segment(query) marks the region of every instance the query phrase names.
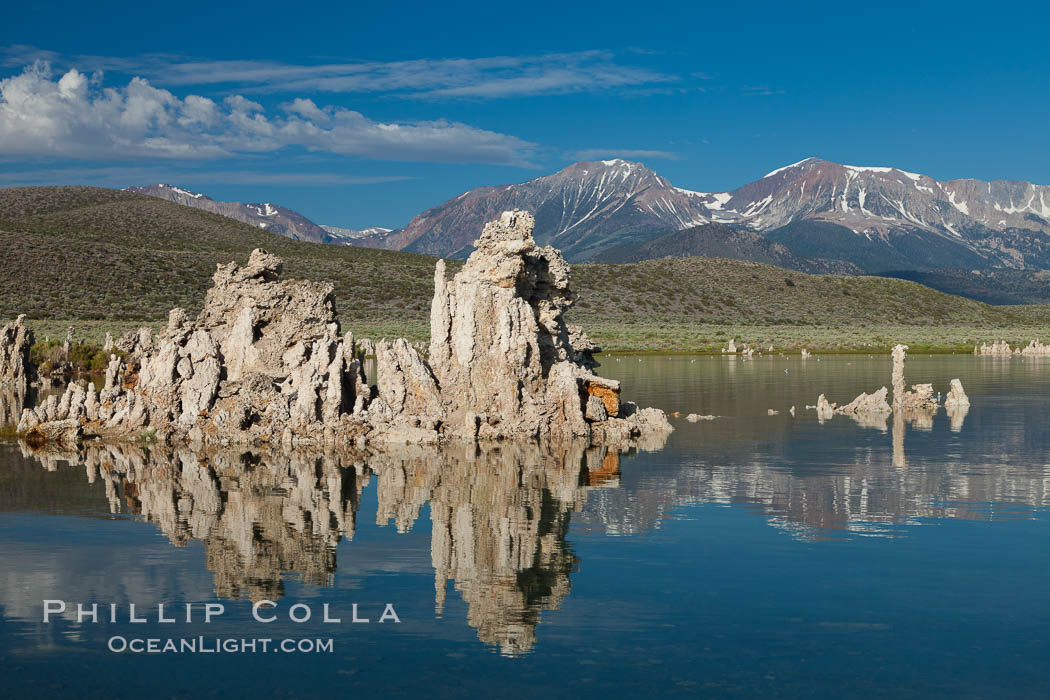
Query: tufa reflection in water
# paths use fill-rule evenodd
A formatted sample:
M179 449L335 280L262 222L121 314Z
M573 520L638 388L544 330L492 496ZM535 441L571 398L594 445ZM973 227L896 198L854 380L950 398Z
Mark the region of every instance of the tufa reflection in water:
M584 507L590 489L618 485L620 453L577 441L553 445L508 443L482 448L465 445L439 450L411 447L379 453L262 453L201 450L121 444L93 444L72 452L22 445L23 455L37 460L50 472L65 462L84 467L89 483L102 479L111 512L131 512L157 525L176 547L196 539L205 545L207 568L213 572L215 594L221 598L275 599L284 594L284 578L289 574L316 586L332 586L338 542L353 538L363 488L375 477L379 525L393 520L399 532L409 532L425 504L430 505L432 563L435 571L435 609L442 614L449 579L468 606L468 621L481 640L512 656L533 648L541 610L556 609L571 590L570 576L579 563L565 542L571 515Z
M1037 435L1020 424L1005 432L982 427L980 410L969 429L978 439L967 450L949 448L929 432L933 415L893 415L892 434L865 441L856 430L818 433L831 439L816 449L810 439L758 442L742 426L735 434L749 439L715 439L692 445L685 456L669 450L639 468L620 470L620 453L577 445L500 444L485 450L408 448L378 453L263 453L89 445L75 452L25 452L52 470L65 460L82 466L90 479L104 481L111 508L143 514L178 546L194 539L204 543L216 593L222 597L277 598L283 593L283 579L290 575L320 586L331 584L336 568L336 544L353 536L364 489L375 481L378 521L407 533L429 504L436 611L442 613L449 579L467 606L468 621L484 641L511 655L533 649L541 611L558 608L570 591L571 577L580 565L566 539L570 524L604 533L629 534L656 528L677 506L700 503L742 504L794 538L813 539L845 532L861 535L900 535L899 525L939 518L989 520L1025 515L1024 508L1002 508L997 504L1018 504L1035 509L1050 506L1050 481L1045 463L1034 459L1003 460L997 454L1037 455L1043 443L1026 452L1017 443ZM952 433L962 428L966 411L948 411ZM904 452L906 424L915 431L909 456ZM725 431L735 425L724 421L709 428ZM658 451L662 441L645 446Z
M28 389L22 386L2 386L0 389L0 426L12 426L16 425L23 408L27 405Z

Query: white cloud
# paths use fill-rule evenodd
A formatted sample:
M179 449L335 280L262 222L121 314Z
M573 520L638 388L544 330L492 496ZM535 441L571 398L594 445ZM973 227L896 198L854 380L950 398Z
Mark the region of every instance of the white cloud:
M246 92L271 93L302 91L353 93L388 93L418 99L477 98L500 98L581 92L672 82L675 78L646 69L617 63L614 53L607 51L581 51L568 53L472 58L428 59L388 62L365 62L312 65L294 65L265 61L161 61L150 67L151 74L161 83L194 85L228 83L243 86Z
M131 158L206 159L240 154L263 153L298 147L312 151L390 160L460 162L527 165L534 145L508 135L447 121L376 122L355 111L340 107L318 107L313 101L299 98L284 106L281 114L268 114L262 105L236 94L219 103L196 94L181 98L136 76L123 87L101 87L99 75L89 78L74 67L55 80L46 62L36 62L19 74L0 81L0 156L29 157L39 156L80 159L127 159Z
M414 99L494 99L526 96L600 91L612 89L635 89L678 82L678 77L623 62L616 52L604 50L581 51L514 56L345 62L308 65L259 60L207 61L164 55L129 57L78 56L71 62L94 69L146 76L155 84L169 86L229 85L244 93L294 93L298 92L375 93ZM0 53L8 55L5 64L24 57L22 65L41 58L59 66L64 59L57 54L15 45Z

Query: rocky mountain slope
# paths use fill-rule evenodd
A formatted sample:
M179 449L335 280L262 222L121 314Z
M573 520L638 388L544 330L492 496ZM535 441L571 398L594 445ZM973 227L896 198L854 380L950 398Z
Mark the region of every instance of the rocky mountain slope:
M868 271L949 267L1045 267L1050 265L1050 187L1015 181L956 180L940 182L930 177L894 168L841 165L814 157L769 173L765 177L719 196L716 220L764 232L799 255L833 257L853 262Z
M751 231L733 228L717 223L709 223L678 231L669 232L642 244L623 244L609 248L597 254L591 261L598 263L628 263L667 257L707 257L754 261L784 268L814 273L857 274L861 270L853 264L832 260L799 257L782 245Z
M562 250L570 261L586 260L604 248L631 242L643 242L661 233L709 222L710 218L702 196L673 187L669 181L639 163L615 159L595 162L578 162L552 175L536 178L521 184L476 188L418 215L404 228L362 241L364 245L453 257L465 257L484 223L503 211L518 208L532 212L536 218L535 238L540 245L552 245Z
M126 191L157 197L175 203L200 209L224 216L297 240L325 243L344 244L354 235L343 235L344 228L333 233L318 225L296 211L269 203L254 204L250 203L216 201L206 195L168 184L127 187Z
M888 167L842 165L817 158L808 159L774 170L760 179L729 192L718 194L717 218L726 222L745 223L758 230L770 230L802 218L813 218L840 223L857 233L886 231L904 224L957 237L978 227L994 230L1017 228L1046 232L1050 231L1050 187L1015 181L986 182L972 179L939 182L928 176Z
M357 230L321 224L320 227L332 237L337 240L332 242L350 245L354 245L356 240L376 236L381 236L390 232L390 228L373 227Z
M938 180L895 168L842 165L813 157L773 171L758 180L726 192L704 193L674 187L669 181L643 165L619 159L574 164L554 174L518 184L476 188L415 217L405 228L360 240L363 245L463 258L484 222L501 210L519 207L535 212L537 241L562 248L570 262L597 259L606 250L622 246L643 245L664 234L709 223L720 223L761 233L799 257L834 259L853 264L866 271L960 267L1050 268L1050 187L1016 181Z

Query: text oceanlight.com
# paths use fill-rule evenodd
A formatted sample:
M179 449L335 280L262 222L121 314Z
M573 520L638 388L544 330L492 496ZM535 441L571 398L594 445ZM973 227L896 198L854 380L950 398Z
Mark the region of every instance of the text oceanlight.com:
M302 638L298 639L247 638L213 638L201 636L194 638L128 638L119 635L108 638L108 650L117 653L263 653L271 652L284 653L332 653L334 649L333 638L319 639Z

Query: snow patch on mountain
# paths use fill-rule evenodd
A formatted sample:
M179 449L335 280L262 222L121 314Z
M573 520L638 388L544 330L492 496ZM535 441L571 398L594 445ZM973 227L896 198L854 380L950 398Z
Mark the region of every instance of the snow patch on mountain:
M714 193L710 195L713 201L707 204L708 209L715 211L722 210L725 204L729 202L732 198L732 194L724 192L722 193Z
M797 167L811 160L818 160L815 158L809 157L786 166L778 168L764 175L762 179L766 179L784 171Z
M185 196L196 199L202 198L205 195L171 185L159 184L158 187L166 187L171 189L172 191Z

